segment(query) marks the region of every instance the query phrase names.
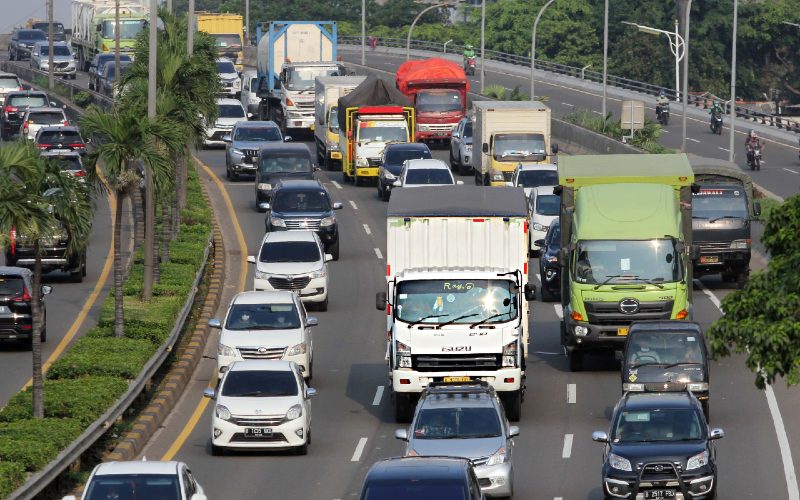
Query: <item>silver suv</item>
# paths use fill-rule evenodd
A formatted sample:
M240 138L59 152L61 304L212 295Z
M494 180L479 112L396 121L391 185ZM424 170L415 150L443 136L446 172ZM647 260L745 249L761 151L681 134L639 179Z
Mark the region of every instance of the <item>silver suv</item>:
M65 42L53 42L53 54L54 74L60 76L71 79L76 79L76 64L75 57L71 50L69 45ZM35 69L45 71L49 71L49 47L48 42L38 42L32 47L31 54L30 66Z
M493 388L484 381L473 383L432 383L422 394L409 430L400 429L395 432L396 438L407 442L406 456L451 456L469 459L472 463L482 491L486 496L499 497L513 497L513 478L514 474L512 461L513 437L519 435L519 427L509 425L500 401Z

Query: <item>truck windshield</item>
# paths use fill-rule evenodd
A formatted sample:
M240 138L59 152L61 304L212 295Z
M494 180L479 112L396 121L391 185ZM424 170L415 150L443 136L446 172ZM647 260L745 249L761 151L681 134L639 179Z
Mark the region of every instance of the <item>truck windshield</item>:
M145 19L132 19L128 20L122 19L120 22L120 39L134 39L145 26ZM115 38L115 24L113 20L107 20L102 23L102 37L109 39Z
M499 323L511 321L517 317L518 306L514 289L514 282L507 280L464 279L444 280L417 280L402 282L398 285L395 311L398 320L410 323L420 321L427 324L447 323L460 324L473 324L487 319L487 323Z
M519 172L517 180L517 187L532 188L541 186L556 185L558 184L558 174L556 170L524 170Z
M494 136L493 156L495 160L504 161L534 161L538 159L543 159L546 155L544 138L543 134L531 133L501 133Z
M332 106L329 111L328 124L330 132L335 133L339 133L338 114L338 106Z
M408 142L408 131L406 122L398 120L393 122L361 122L358 131L358 142L370 142L374 141L385 142Z
M705 188L701 187L700 191L692 196L692 210L693 218L710 219L726 216L731 216L741 218L748 218L748 212L747 199L743 187L739 188Z
M215 40L215 45L219 48L241 48L242 44L239 34L233 34L212 34Z
M460 111L462 108L462 101L461 94L456 91L446 91L441 90L437 91L422 91L417 94L416 105L417 112L439 112Z
M334 76L339 76L339 69L336 67L321 67L317 68L295 68L286 70L286 86L289 91L300 91L314 89L315 77Z
M679 255L672 240L668 239L656 239L652 240L601 240L579 241L574 264L574 273L577 282L589 284L641 284L649 282L662 283L679 281L682 277L682 270Z

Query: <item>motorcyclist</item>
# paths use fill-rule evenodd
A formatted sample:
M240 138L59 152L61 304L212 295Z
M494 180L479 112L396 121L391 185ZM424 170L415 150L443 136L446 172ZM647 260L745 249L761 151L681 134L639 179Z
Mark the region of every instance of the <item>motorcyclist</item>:
M719 100L714 99L716 100L713 100L712 106L710 110L710 115L713 117L717 116L717 114L722 114L723 112L722 106L720 104Z
M465 61L476 56L475 51L472 45L470 44L465 44L463 52L463 56Z
M750 130L746 138L745 142L745 146L747 154L747 159L749 165L753 162L753 152L756 145L763 153L764 145L760 139L757 135L755 130Z
M669 105L669 98L665 94L664 90L661 90L659 94L656 99L656 114L660 117L662 110Z

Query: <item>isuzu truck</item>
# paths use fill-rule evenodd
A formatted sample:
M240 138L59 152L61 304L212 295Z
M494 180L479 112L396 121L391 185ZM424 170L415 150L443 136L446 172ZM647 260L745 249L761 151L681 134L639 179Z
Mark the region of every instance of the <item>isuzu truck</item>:
M331 76L329 77L317 77L315 81L315 119L314 130L318 165L327 169L331 169L335 166L341 166L342 154L339 143L338 99L347 95L361 83L365 80L365 76Z

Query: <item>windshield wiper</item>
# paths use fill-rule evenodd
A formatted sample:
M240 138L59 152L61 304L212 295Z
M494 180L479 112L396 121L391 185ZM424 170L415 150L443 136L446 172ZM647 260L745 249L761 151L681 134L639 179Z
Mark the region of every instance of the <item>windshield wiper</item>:
M409 324L409 328L410 328L419 324L428 319L436 318L440 317L449 316L449 314L441 314L439 315L430 315L420 318L420 319Z
M699 365L702 363L698 362L692 362L684 361L682 362L677 362L665 365L664 368L666 369L678 366L691 365Z
M737 216L731 215L726 215L722 216L719 216L708 220L709 223L713 223L719 220L724 219L744 219L744 217Z
M598 290L601 287L607 284L613 279L618 278L623 276L621 275L610 275L602 282L597 284L594 288L594 290Z
M470 328L474 328L492 319L505 315L510 315L510 312L505 312L501 313L498 313L490 316L482 320L471 325L470 324Z
M461 319L478 315L480 313L472 313L470 314L466 314L447 321L443 323L439 324L438 324L436 328L439 329L444 326L449 325Z
M649 284L656 286L660 289L664 288L663 284L659 283L657 280L663 281L663 278L652 278L654 279L640 277L637 275L610 275L605 280L594 287L594 291L605 285L609 283L611 279L618 278L625 278L625 279L642 281Z

